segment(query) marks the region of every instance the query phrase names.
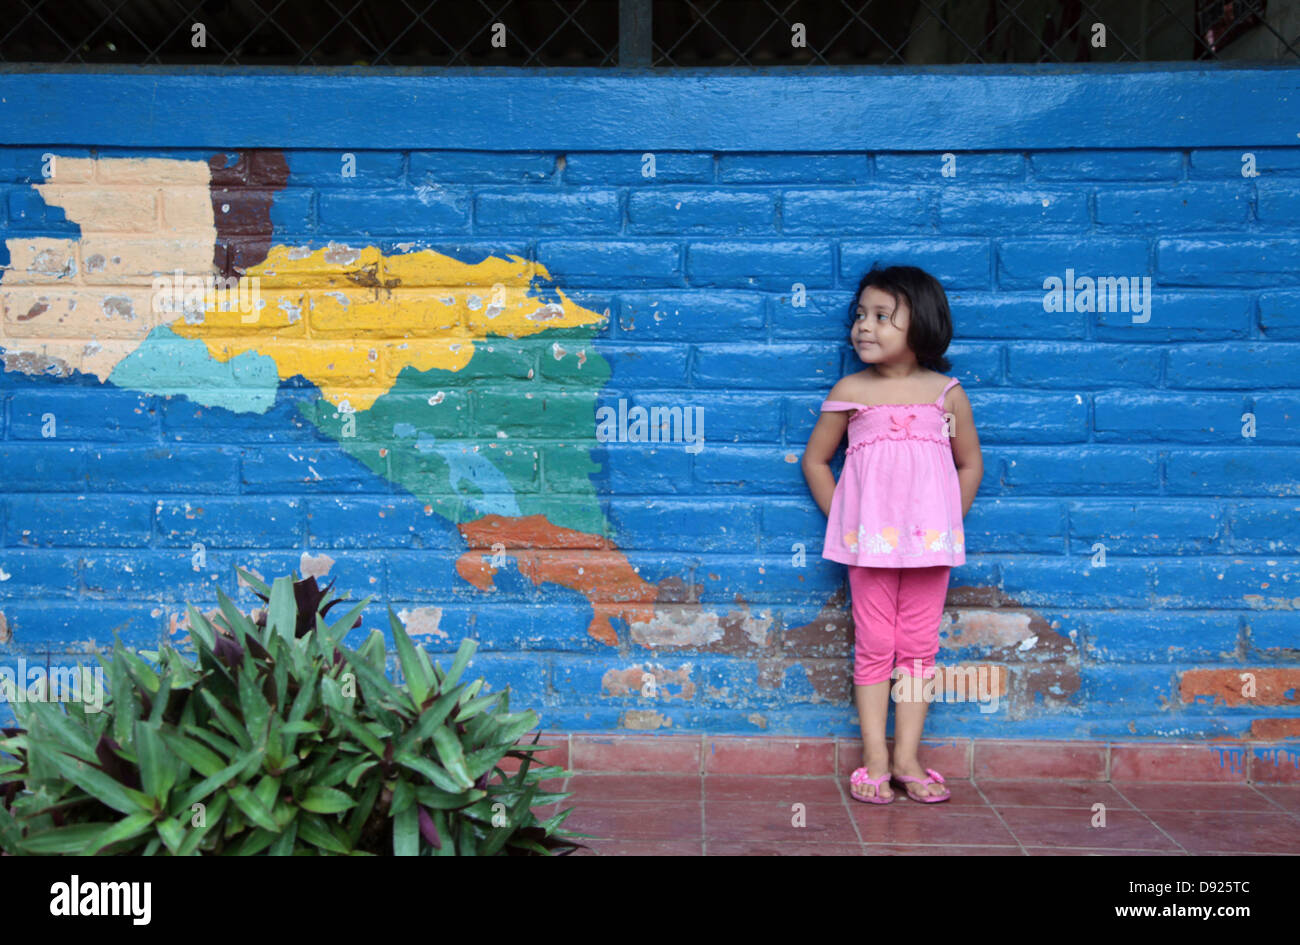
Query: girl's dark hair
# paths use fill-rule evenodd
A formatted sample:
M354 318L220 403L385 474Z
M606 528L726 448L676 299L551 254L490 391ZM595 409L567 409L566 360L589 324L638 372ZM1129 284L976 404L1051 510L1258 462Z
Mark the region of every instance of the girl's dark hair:
M875 287L890 294L898 305L900 296L907 301L911 314L906 341L922 367L946 374L952 366L944 354L953 336L953 326L947 297L940 282L922 269L912 266L893 266L882 269L874 265L863 277L849 305L850 326L856 319L856 311L862 292L868 287Z

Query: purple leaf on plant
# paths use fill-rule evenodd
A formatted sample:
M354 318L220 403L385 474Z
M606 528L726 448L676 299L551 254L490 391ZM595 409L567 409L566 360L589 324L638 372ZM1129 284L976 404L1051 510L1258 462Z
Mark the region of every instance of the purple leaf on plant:
M419 819L419 828L422 835L434 848L441 849L441 844L436 827L432 818L421 805L418 809Z

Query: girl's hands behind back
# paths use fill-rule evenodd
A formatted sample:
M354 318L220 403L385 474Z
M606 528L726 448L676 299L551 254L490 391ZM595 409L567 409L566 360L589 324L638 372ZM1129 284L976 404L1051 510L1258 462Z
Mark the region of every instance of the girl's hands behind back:
M824 515L829 515L831 503L836 483L829 464L846 434L849 411L822 411L812 431L802 456L801 467L813 497ZM842 380L833 387L826 400L842 399L835 395L845 385Z

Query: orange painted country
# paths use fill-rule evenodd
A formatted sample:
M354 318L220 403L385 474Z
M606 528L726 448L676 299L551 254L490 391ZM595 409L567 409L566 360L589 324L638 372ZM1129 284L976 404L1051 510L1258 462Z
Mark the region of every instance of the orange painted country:
M591 603L594 613L587 632L598 641L614 646L619 641L611 620L616 617L630 623L652 621L659 589L636 574L625 555L603 537L553 525L542 515L509 517L493 514L458 526L470 549L458 559L456 568L461 577L481 590L491 589L497 569L489 563L492 552L506 550L518 563L519 570L537 585L551 583L578 591Z

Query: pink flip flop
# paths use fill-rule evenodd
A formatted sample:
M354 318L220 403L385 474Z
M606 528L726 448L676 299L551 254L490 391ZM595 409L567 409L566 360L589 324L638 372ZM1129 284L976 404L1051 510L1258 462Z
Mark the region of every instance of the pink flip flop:
M868 768L860 767L853 772L850 779L851 783L850 797L861 802L877 804L889 804L895 800L896 795L892 794L886 798L879 795L880 785L890 777L888 773L877 778L870 778ZM862 796L852 791L852 786L856 786L868 783L876 788L877 794L873 796Z
M935 803L947 801L951 796L951 791L945 788L945 793L938 795L929 795L919 796L906 789L906 782L917 782L923 784L944 783L944 779L939 772L933 769L925 768L926 773L932 777L922 779L914 776L900 775L894 775L893 779L903 784L909 798L922 803Z

